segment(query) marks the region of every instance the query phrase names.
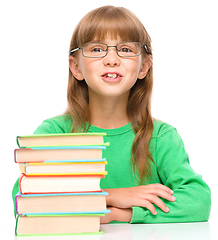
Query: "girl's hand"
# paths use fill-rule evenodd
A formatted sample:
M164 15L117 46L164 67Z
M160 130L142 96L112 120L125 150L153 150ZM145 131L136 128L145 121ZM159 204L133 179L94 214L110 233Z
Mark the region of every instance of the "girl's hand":
M112 207L108 207L109 211L110 209L111 211L112 212L105 214L105 216L100 217L100 223L102 224L106 224L112 221L113 221L130 222L132 218L132 209L127 209Z
M146 207L149 211L150 210L153 215L157 214L155 207L152 205L154 204L159 207L162 211L167 212L169 212L169 209L165 204L160 198L160 197L172 202L176 200L176 198L171 194L175 193L169 188L168 187L161 184L151 184L149 185L143 185L136 187L123 188L111 189L104 189L105 191L109 193L110 194L106 197L107 205L109 206L113 206L113 207L129 209L134 206L142 207Z

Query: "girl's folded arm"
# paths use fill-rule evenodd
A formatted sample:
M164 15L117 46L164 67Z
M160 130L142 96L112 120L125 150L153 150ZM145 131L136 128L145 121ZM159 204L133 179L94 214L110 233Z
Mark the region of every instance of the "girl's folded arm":
M110 194L107 198L107 205L112 206L111 213L105 221L122 219L122 221L127 221L133 223L159 223L182 222L192 222L207 221L210 213L211 199L211 194L209 188L200 175L196 174L190 166L188 156L184 148L183 142L175 129L171 129L171 130L161 135L156 140L155 149L155 155L154 159L157 165L157 172L160 179L163 184L150 184L136 187L112 189L104 189ZM131 213L131 221L128 220Z
M162 200L169 209L169 212L165 212L158 208L156 208L158 214L154 215L144 207L132 207L133 213L131 223L159 223L182 222L196 222L207 221L209 217L211 204L211 193L209 188L200 175L194 172L189 163L189 159L184 147L184 145L180 137L175 129L173 129L158 137L156 141L156 160L158 174L163 184L173 190L176 201L174 202L163 199Z

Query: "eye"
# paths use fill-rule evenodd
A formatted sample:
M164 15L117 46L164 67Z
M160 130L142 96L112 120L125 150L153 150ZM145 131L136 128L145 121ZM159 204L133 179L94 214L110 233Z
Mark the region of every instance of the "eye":
M99 47L93 47L91 50L91 52L101 52L105 51L103 48Z
M105 45L96 43L89 43L91 44L87 44L88 49L90 52L97 53L105 52L107 47Z
M129 53L127 52L132 52L132 51L129 47L123 46L118 49L119 51L120 52L124 52Z

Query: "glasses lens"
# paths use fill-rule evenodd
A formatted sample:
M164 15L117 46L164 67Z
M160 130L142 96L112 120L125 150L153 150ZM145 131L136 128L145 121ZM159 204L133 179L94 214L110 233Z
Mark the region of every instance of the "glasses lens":
M123 42L125 43L121 43L117 45L118 55L122 57L131 57L136 56L141 54L141 44L138 42Z
M106 55L107 49L107 45L102 43L87 43L83 45L83 55L87 57L104 57Z

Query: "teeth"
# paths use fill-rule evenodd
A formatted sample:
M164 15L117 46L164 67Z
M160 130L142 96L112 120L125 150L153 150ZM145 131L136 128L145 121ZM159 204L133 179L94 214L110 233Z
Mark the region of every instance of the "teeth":
M110 78L117 78L119 76L116 74L107 74L107 77Z

